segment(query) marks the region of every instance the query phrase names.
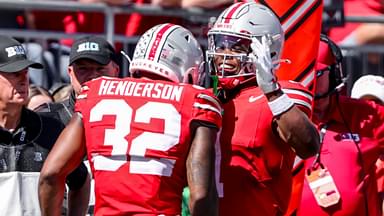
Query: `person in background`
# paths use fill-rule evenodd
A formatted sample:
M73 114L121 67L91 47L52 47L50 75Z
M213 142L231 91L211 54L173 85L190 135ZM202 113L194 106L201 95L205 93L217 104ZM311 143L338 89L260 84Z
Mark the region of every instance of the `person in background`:
M362 99L370 100L374 101L379 104L384 105L384 77L377 75L364 75L354 82L351 92L351 98Z
M71 93L73 92L73 88L71 84L63 83L55 85L50 89L51 94L53 98L54 102L62 102L70 98Z
M86 11L58 11L36 10L31 10L29 16L31 21L30 28L40 30L57 31L64 32L68 34L105 34L105 16L104 12ZM116 13L115 17L114 35L126 36L132 39L138 38L141 35L148 29L156 24L168 22L178 24L182 24L182 19L178 17L154 14L144 14L134 11L131 13ZM68 54L67 50L72 46L74 42L73 38L66 38L49 44L49 49L53 57L55 63L54 65L57 69L53 71L56 76L53 76L54 82L68 82L69 78L66 72L66 66L68 62ZM73 0L79 3L93 5L99 3L104 3L109 6L122 7L132 7L132 5L142 6L143 5L152 5L156 7L180 7L180 0ZM130 51L134 49L135 41L127 44L124 50ZM114 43L116 51L122 50L124 44L120 42ZM122 72L121 76L126 76L125 71ZM132 52L127 54L131 56Z
M312 94L299 83L277 80L275 74L280 65L284 39L283 29L278 19L271 10L260 4L253 2L234 3L224 10L218 17L216 22L208 33L208 48L207 55L211 73L214 79L218 78L218 94L222 101L224 110L223 123L220 139L220 147L217 151L217 164L221 164L221 169L216 174L220 202L219 215L282 215L287 209L291 189L290 185L292 180L291 172L295 155L305 159L316 154L319 147L319 136L317 130L308 117L311 113Z
M0 190L2 194L0 205L0 215L40 215L39 203L37 190L40 171L47 156L61 131L65 127L62 123L53 118L39 114L26 108L28 100L29 85L28 68L42 69L44 67L39 63L33 62L27 59L26 52L22 45L13 38L6 36L0 36L0 127ZM81 183L76 179L69 176L66 180L71 192L79 190ZM71 204L73 207L73 214L79 214L81 207L76 202Z
M60 120L63 124L67 125L74 111L75 98L80 93L82 84L97 77L104 76L117 77L119 73L120 69L116 61L116 55L115 50L111 44L101 37L95 36L86 36L77 39L73 44L71 48L68 70L68 74L70 79L72 90L68 98L61 102L47 103L40 107L39 112L52 116ZM88 171L84 163L81 163L79 167L75 172L78 172L82 175L88 176L86 184L84 184L84 193L80 194L68 194L68 199L77 199L86 200L80 197L83 196L87 196L87 200L89 200L90 181L89 178ZM93 191L91 191L91 196L93 196ZM86 206L87 204L82 203Z
M64 124L68 123L74 110L75 98L80 93L82 84L92 79L102 76L118 77L120 69L116 61L117 57L115 50L111 44L102 37L94 36L87 36L76 39L71 48L69 64L67 71L70 78L70 82L73 89L68 99L58 103L46 103L39 112L50 112L56 115L57 118L61 120Z
M321 142L321 147L318 155L309 159L305 162L305 177L302 197L297 216L343 215L382 216L380 199L376 182L376 161L383 152L384 136L384 107L369 101L353 99L339 94L345 79L341 69L342 55L338 46L326 36L322 34L321 38L317 66L317 78L313 120L320 132Z
M39 110L41 105L45 103L53 102L53 98L50 94L49 91L42 87L32 84L31 84L29 88L29 95L27 104L27 108L28 108L32 110L37 111Z
M130 67L130 71L133 77L123 79L102 77L85 83L76 101L76 112L56 143L53 152L44 165L39 184L39 196L43 215L58 215L57 208L61 201L60 197L63 190L63 179L71 170L79 164L86 153L89 159L95 182L96 205L95 215L113 214L118 215L143 214L154 215L179 215L181 211L182 190L187 182L191 192L189 205L193 215L217 215L217 196L214 178L214 145L217 132L221 126L221 107L219 102L210 91L195 85L201 73L203 54L198 42L188 30L180 26L167 23L154 26L142 35L138 43Z
M368 100L369 101L373 101L378 104L384 105L384 77L377 75L364 75L357 80L353 85L351 92L351 96L352 98ZM377 184L378 190L380 194L382 202L382 210L384 213L384 158L384 154L381 154L379 158L376 163L376 172Z

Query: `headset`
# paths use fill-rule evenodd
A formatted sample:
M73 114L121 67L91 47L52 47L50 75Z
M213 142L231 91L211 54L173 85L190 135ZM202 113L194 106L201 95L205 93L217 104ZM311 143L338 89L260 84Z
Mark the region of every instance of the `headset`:
M327 35L321 33L320 37L320 41L326 43L331 52L333 57L334 57L336 62L334 64L330 65L326 68L330 71L329 76L329 88L328 92L324 95L317 97L320 98L325 97L333 93L339 89L344 83L344 75L342 69L342 62L343 58L342 53L340 49L337 44L330 39Z

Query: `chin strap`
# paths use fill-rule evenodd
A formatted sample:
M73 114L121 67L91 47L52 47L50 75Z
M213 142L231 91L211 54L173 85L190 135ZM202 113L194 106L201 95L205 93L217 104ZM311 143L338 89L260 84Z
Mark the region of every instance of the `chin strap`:
M256 79L253 77L252 77L242 81L235 85L234 84L232 88L225 88L222 86L220 86L218 87L216 95L222 103L224 103L228 101L238 94L238 92L242 89L253 86L257 86Z

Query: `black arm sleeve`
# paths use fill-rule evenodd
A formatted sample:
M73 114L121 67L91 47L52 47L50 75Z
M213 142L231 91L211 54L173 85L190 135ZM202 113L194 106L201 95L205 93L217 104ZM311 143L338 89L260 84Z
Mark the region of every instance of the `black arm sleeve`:
M74 171L67 176L66 182L68 186L71 190L79 190L84 184L86 180L88 173L88 171L84 163L82 162Z

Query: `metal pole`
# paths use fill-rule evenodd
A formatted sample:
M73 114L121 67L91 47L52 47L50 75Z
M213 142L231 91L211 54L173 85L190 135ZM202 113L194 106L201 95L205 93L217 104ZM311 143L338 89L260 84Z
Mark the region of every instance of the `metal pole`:
M104 28L106 36L107 41L109 41L112 45L114 42L114 38L115 20L114 11L110 8L112 7L105 7L105 12L104 10L105 16L105 24Z

